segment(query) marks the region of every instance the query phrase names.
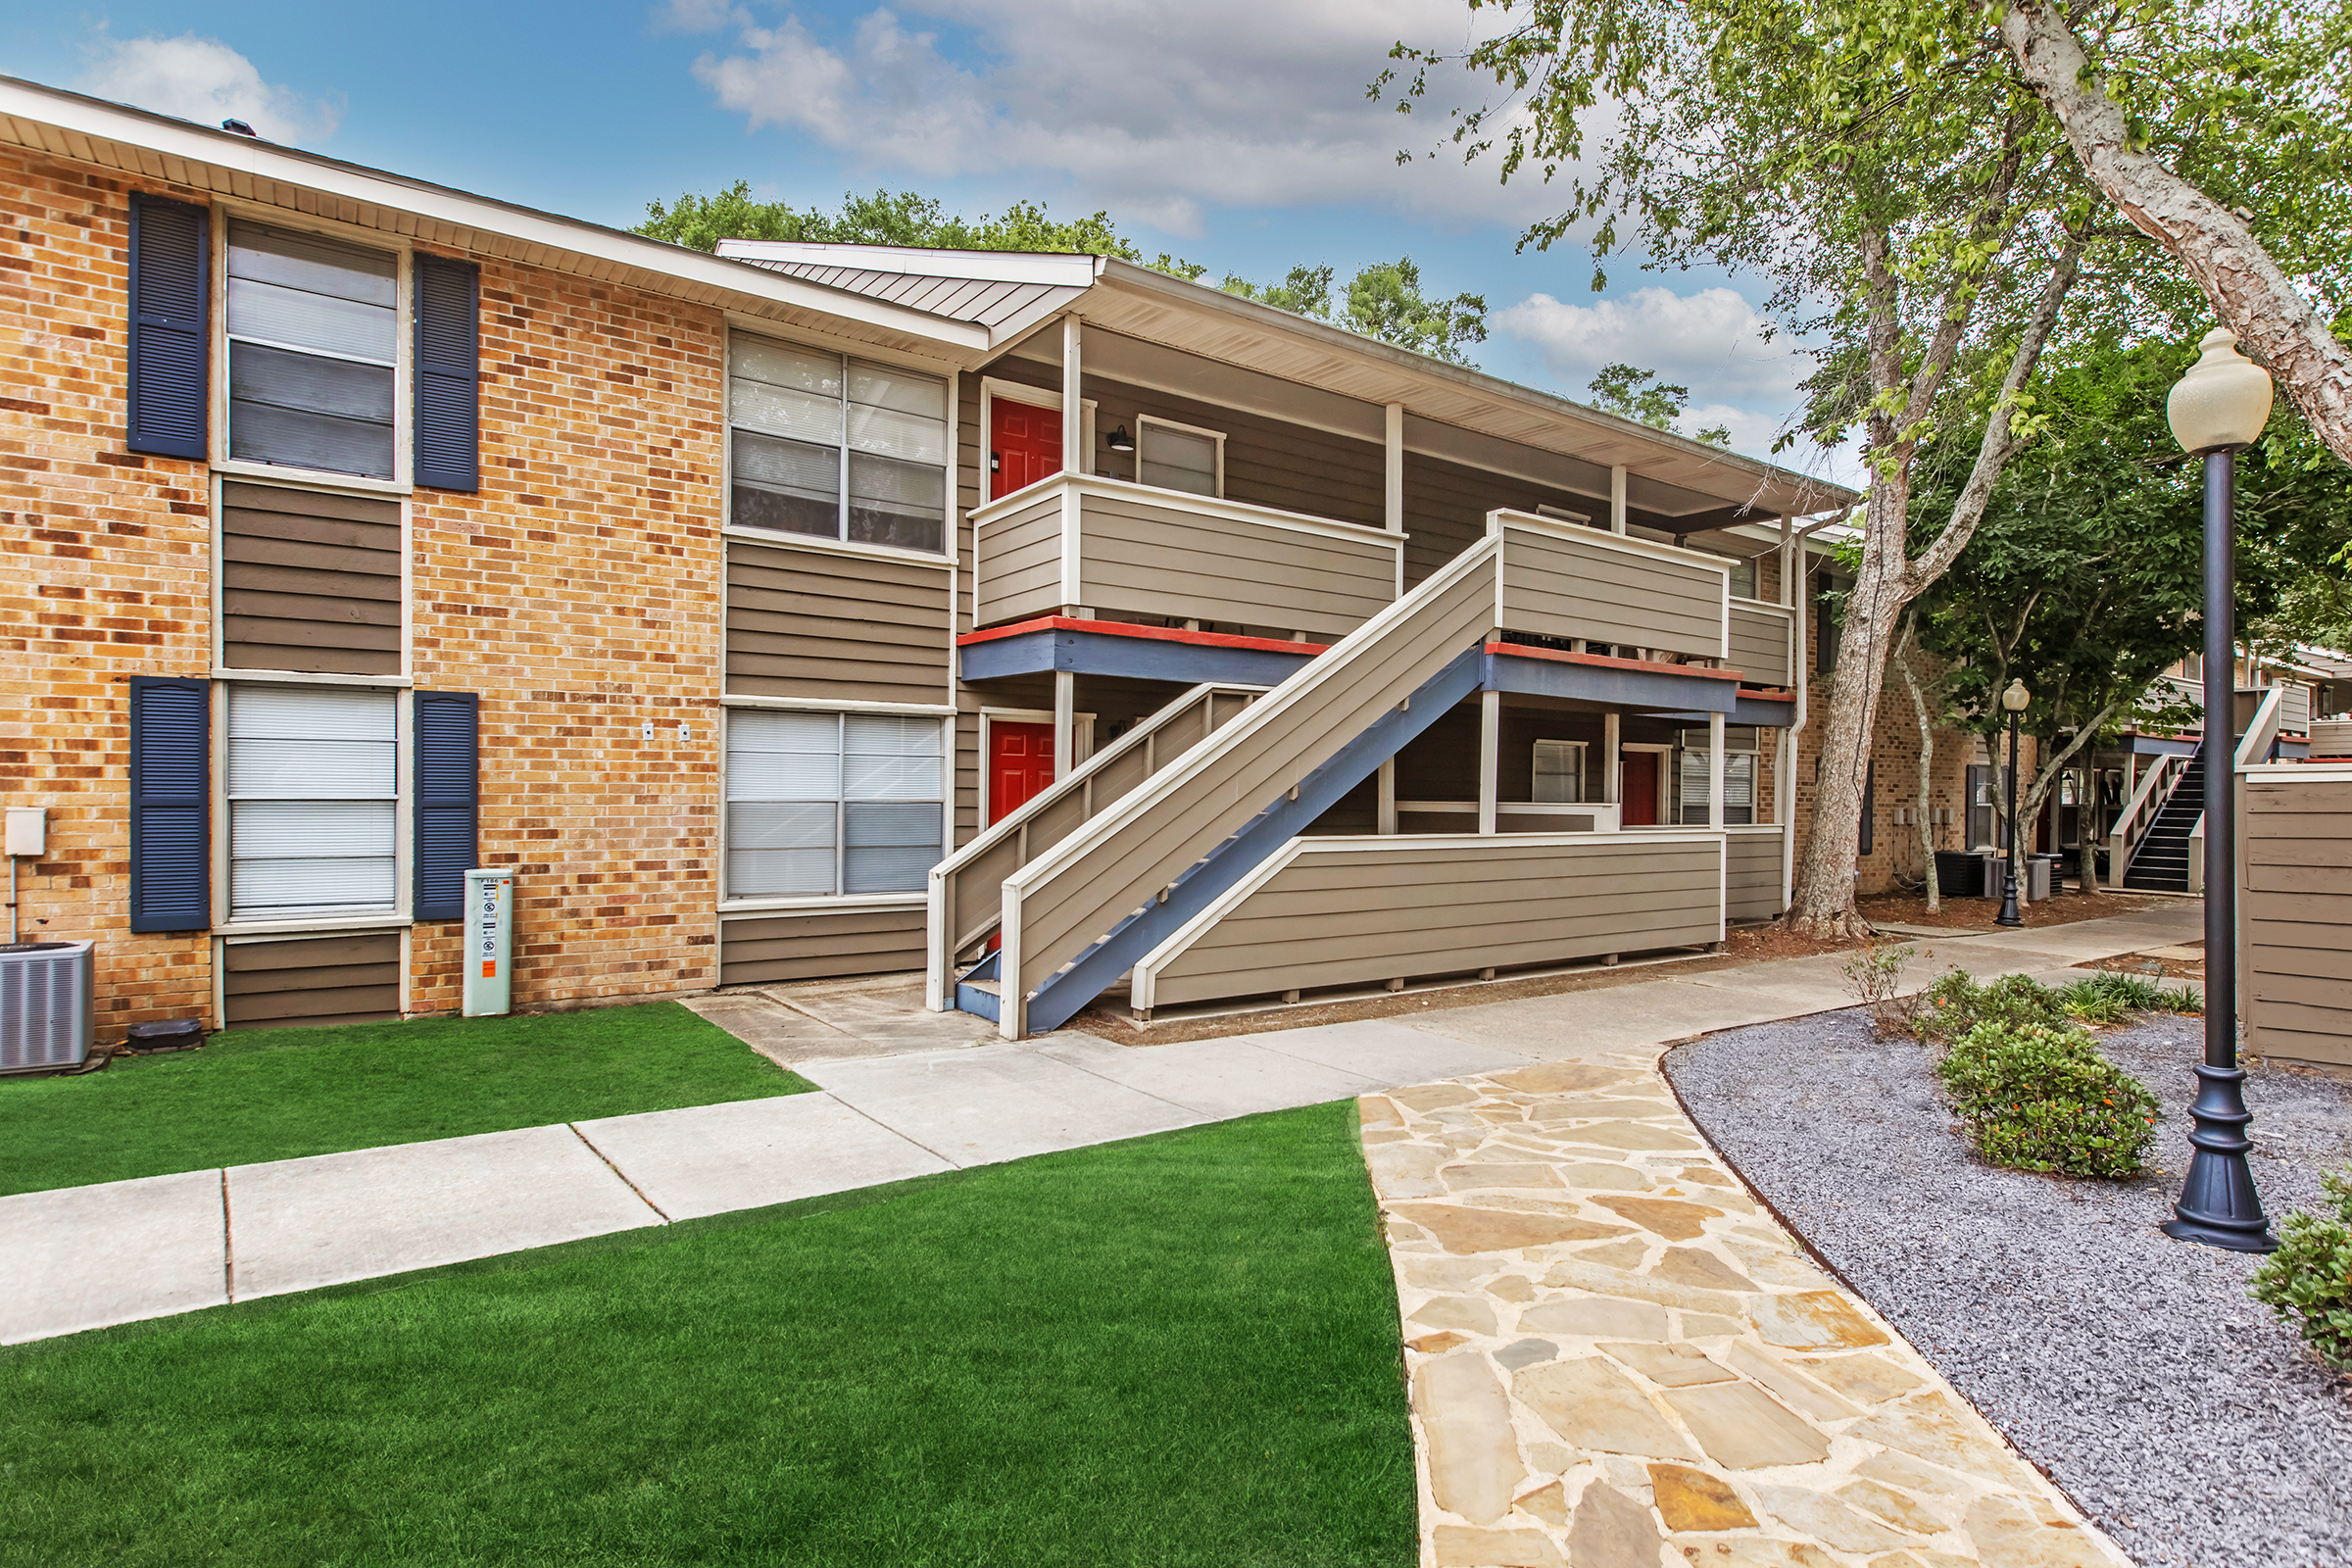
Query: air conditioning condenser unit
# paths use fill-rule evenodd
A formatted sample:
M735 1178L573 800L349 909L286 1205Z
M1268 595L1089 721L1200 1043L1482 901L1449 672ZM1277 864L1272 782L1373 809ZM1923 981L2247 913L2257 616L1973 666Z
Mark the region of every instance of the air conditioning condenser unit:
M0 944L0 1073L53 1070L79 1065L87 1058L94 1029L91 941Z

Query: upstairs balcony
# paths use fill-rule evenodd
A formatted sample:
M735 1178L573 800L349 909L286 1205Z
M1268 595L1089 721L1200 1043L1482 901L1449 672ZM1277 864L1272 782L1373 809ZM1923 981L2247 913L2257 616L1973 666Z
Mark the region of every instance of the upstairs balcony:
M1076 612L1079 619L1238 625L1253 635L1330 644L1351 632L1395 600L1401 589L1403 534L1112 478L1066 474L1045 479L972 511L975 550L974 625L985 627Z

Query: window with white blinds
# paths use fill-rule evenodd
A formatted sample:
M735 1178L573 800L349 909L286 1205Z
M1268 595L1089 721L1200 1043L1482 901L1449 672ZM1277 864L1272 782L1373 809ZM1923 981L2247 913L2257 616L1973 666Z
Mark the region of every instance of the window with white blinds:
M384 478L394 477L398 338L398 268L395 256L239 220L230 224L226 288L231 457L245 461Z
M1138 480L1146 484L1212 497L1222 495L1222 436L1215 432L1193 429L1147 417L1139 419Z
M942 852L945 792L942 719L890 714L738 710L728 715L727 897L745 898L921 892Z
M1705 750L1679 751L1680 764L1676 774L1677 821L1684 825L1706 826L1709 820L1709 755ZM1724 763L1725 825L1748 825L1754 822L1756 755L1727 749Z
M231 920L274 920L392 912L397 908L397 774L396 697L391 691L239 685L230 687L227 704L227 796L229 819L229 911Z
M946 382L932 377L738 333L731 335L730 417L732 456L731 522L740 525L936 553L945 549L948 472Z
M1534 743L1532 802L1545 804L1581 804L1583 800L1583 776L1586 742L1539 739Z

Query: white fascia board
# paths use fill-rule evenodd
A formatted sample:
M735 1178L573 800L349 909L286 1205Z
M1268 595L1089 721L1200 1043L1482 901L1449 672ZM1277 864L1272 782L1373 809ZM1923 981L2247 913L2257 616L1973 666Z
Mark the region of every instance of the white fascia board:
M987 349L990 335L978 326L633 234L499 201L13 78L0 77L0 120L25 120L74 135L117 143L271 182L283 183L621 266L851 320L969 351ZM49 148L13 139L54 156L71 157Z
M911 275L965 278L984 281L1085 288L1098 276L1101 259L1089 254L1032 253L953 250L817 242L765 241L727 239L717 245L718 256L752 262L774 262L838 267Z

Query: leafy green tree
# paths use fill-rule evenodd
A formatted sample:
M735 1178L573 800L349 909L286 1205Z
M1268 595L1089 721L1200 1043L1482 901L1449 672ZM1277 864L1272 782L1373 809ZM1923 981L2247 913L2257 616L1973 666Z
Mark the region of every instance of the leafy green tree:
M1515 24L1455 55L1399 45L1394 55L1413 74L1374 83L1407 111L1426 98L1436 69L1462 64L1495 82L1502 101L1453 112L1448 136L1467 158L1497 151L1504 179L1525 172L1558 183L1561 209L1526 230L1521 243L1546 246L1575 234L1591 247L1600 287L1605 258L1634 247L1657 267L1714 266L1769 278L1768 315L1822 344L1804 422L1813 438L1835 446L1859 429L1870 473L1859 571L1847 599L1828 706L1816 808L1789 915L1798 928L1833 936L1856 927L1853 872L1875 715L1902 611L1959 556L2005 464L2036 431L2032 402L2039 357L2065 319L2086 258L2102 263L2107 239L2089 220L2098 205L2056 128L2015 71L1920 74L1922 50L1981 48L1967 14L1932 9L1904 15L1905 48L1889 47L1879 28L1848 26L1860 0L1537 0ZM1914 465L1926 443L1941 438L1973 441L1976 459L1941 533L1916 543L1909 524Z
M1677 423L1690 397L1686 386L1662 382L1655 371L1618 362L1604 368L1588 386L1600 410L1661 429L1680 431ZM1729 447L1729 427L1719 425L1698 431L1693 438L1704 444Z
M1040 202L1016 202L1002 214L969 219L949 213L937 198L879 189L868 195L846 194L838 211L755 200L747 181L740 180L711 197L683 192L674 203L650 202L647 220L632 232L709 252L722 239L853 243L967 250L1080 253L1113 256L1189 279L1199 277L1206 269L1163 253L1150 259L1119 232L1105 211L1070 221L1054 220Z
M1324 320L1331 319L1331 292L1336 271L1330 265L1313 267L1301 266L1293 268L1281 282L1257 285L1230 272L1221 285L1223 292L1255 301L1273 308Z
M1457 364L1470 364L1465 348L1486 338L1488 304L1484 296L1465 292L1444 301L1425 295L1418 267L1408 256L1396 262L1365 265L1349 281L1336 318L1331 297L1336 271L1330 266L1295 267L1280 283L1254 284L1234 274L1225 277L1224 291L1335 324L1396 346Z

